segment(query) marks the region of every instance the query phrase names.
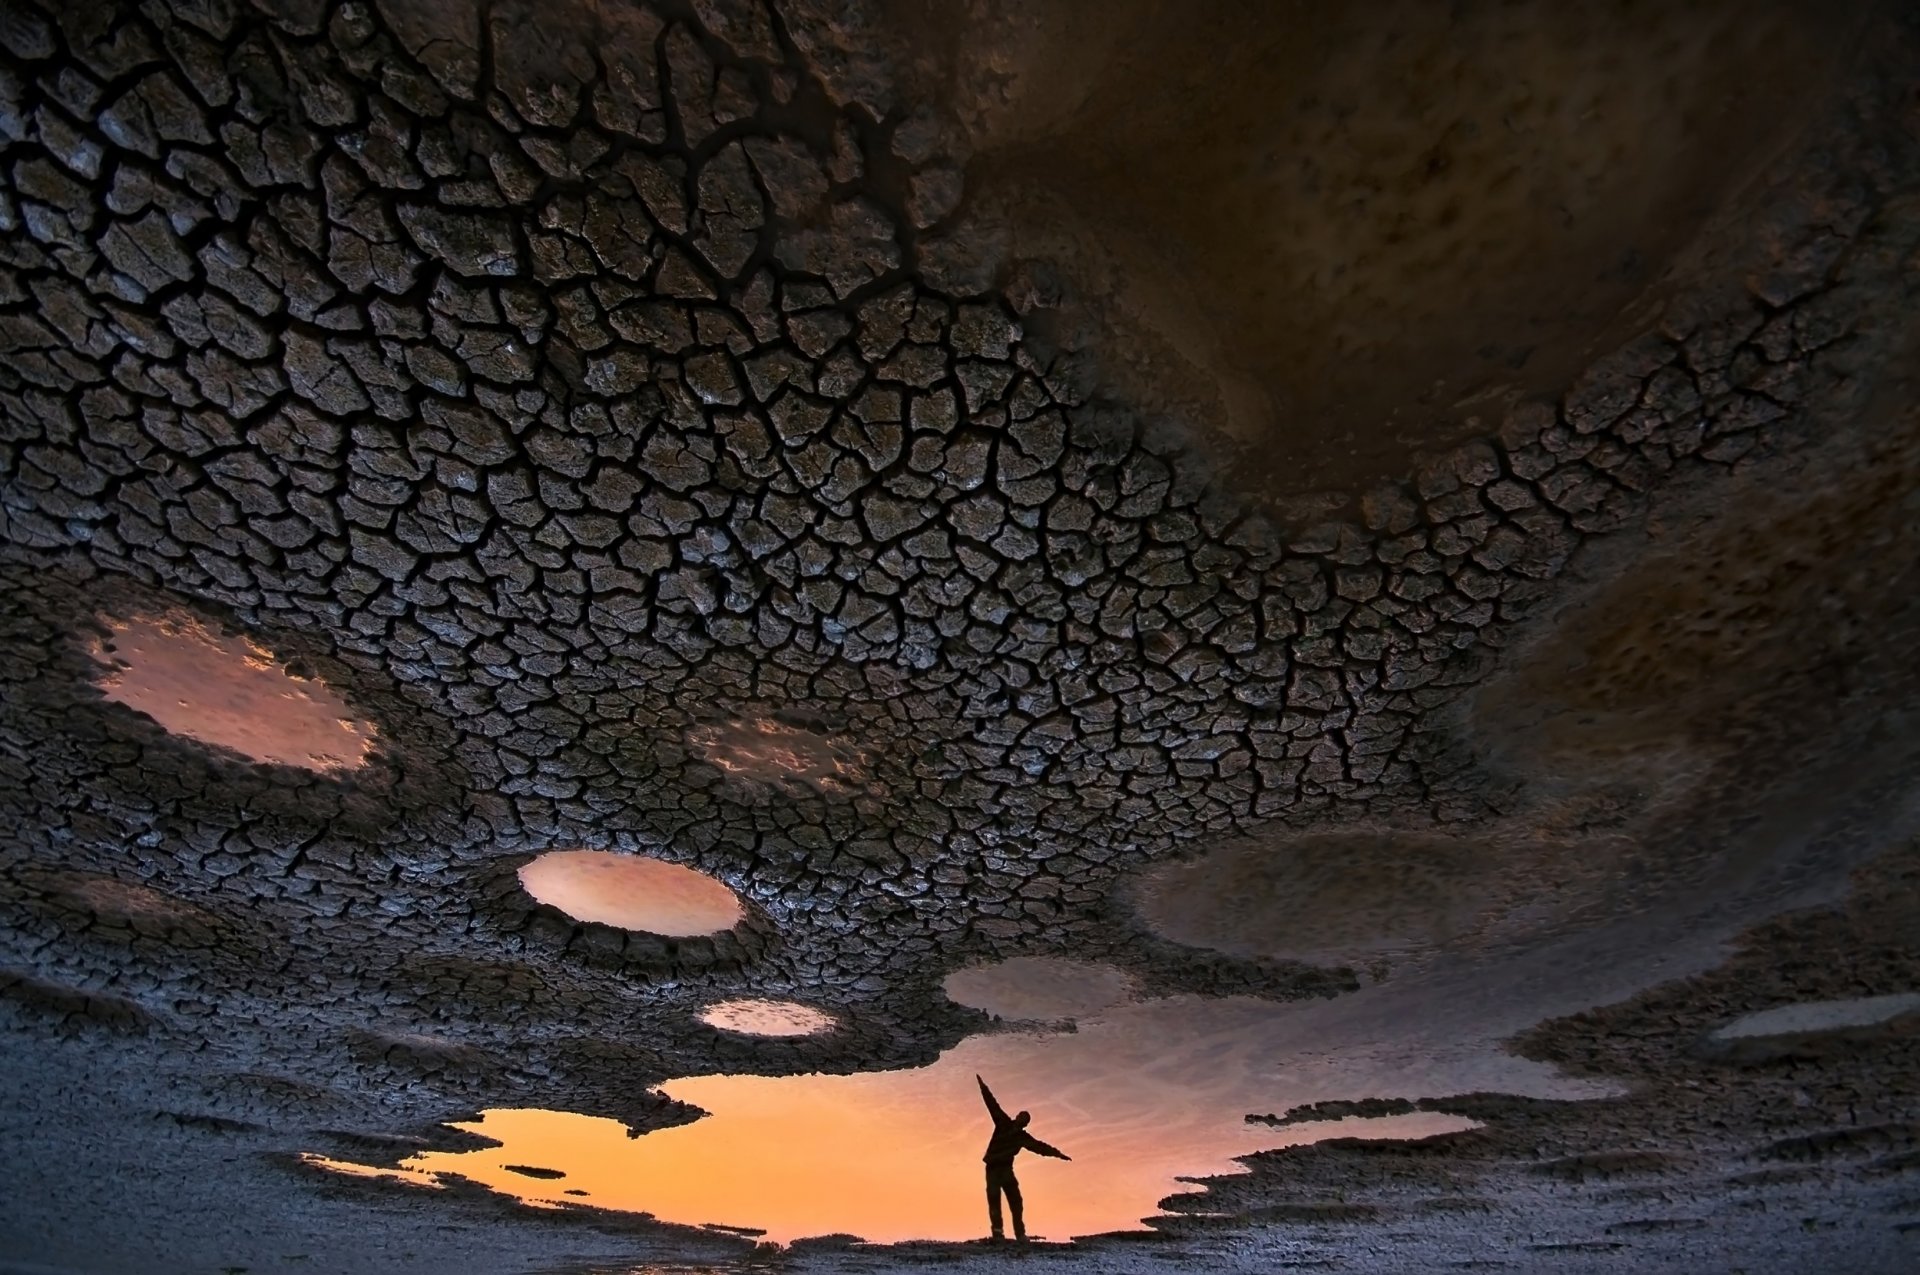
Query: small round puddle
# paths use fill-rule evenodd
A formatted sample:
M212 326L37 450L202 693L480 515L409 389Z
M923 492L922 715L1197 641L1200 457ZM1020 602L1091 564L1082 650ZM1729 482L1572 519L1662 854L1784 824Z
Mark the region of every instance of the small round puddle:
M714 1003L701 1010L697 1016L703 1022L717 1029L738 1034L768 1037L795 1037L821 1034L835 1027L838 1021L828 1013L797 1002L768 999L741 999Z
M656 859L604 851L569 850L546 852L519 869L519 881L530 896L578 920L670 937L691 938L730 931L745 915L737 896L727 887L698 871Z
M949 975L944 982L946 994L954 1002L1008 1019L1022 1021L1057 1021L1091 1016L1128 1000L1132 983L1126 974L1113 966L1052 957L1017 957L991 965L962 970Z
M370 723L353 719L345 702L323 682L297 676L268 650L242 635L223 636L184 611L104 620L113 636L90 645L89 654L103 667L95 682L107 698L147 715L169 732L267 764L295 766L324 774L363 767L378 733Z
M844 738L766 716L695 726L687 732L687 741L698 755L729 778L752 787L771 786L794 789L804 786L831 796L851 796L869 786L868 757Z

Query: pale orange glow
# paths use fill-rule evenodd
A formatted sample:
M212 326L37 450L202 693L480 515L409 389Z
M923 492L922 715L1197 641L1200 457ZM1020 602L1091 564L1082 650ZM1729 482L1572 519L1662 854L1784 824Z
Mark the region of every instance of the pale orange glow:
M352 719L344 701L322 682L295 676L267 650L243 636L223 636L184 611L122 619L103 618L114 636L89 648L90 655L104 666L97 683L106 697L149 716L168 731L269 764L296 766L323 773L362 767L378 734L370 723Z
M301 1162L322 1167L346 1176L361 1178L393 1181L403 1185L432 1189L443 1189L443 1183L431 1176L403 1169L391 1169L360 1165L349 1162L337 1161L309 1153L302 1153L297 1157Z
M766 716L733 722L703 724L687 732L688 743L707 761L732 779L752 786L809 787L826 794L847 796L872 786L868 779L868 758L845 739L825 735Z
M673 937L691 937L721 933L736 926L745 913L733 891L695 870L654 859L605 851L573 850L546 852L522 867L517 875L528 894L578 920Z
M1270 1128L1245 1122L1245 1114L1331 1098L1465 1092L1483 1088L1548 1095L1574 1092L1540 1065L1488 1052L1453 1058L1380 1056L1370 1041L1349 1074L1274 1065L1303 1012L1267 1002L1183 997L1126 1006L1081 1024L1074 1034L996 1034L967 1039L926 1068L845 1076L702 1076L667 1082L659 1091L710 1113L692 1123L631 1138L617 1121L557 1112L492 1109L468 1126L502 1145L468 1152L429 1152L408 1159L400 1171L418 1178L452 1172L528 1202L582 1204L650 1214L669 1222L757 1229L776 1242L847 1232L875 1242L977 1238L986 1232L982 1152L992 1128L972 1079L983 1073L1008 1111L1029 1109L1034 1134L1074 1156L1072 1163L1023 1156L1018 1164L1031 1233L1057 1238L1139 1227L1164 1197L1194 1189L1180 1178L1240 1172L1234 1156L1334 1137L1420 1137L1472 1128L1471 1120L1437 1113ZM533 1182L505 1167L530 1163L566 1172L562 1182Z
M830 1014L796 1002L760 999L744 999L718 1002L701 1010L697 1016L703 1022L718 1029L748 1035L775 1037L805 1036L823 1033L837 1025L837 1020Z
M561 1204L572 1198L597 1207L652 1214L665 1221L751 1230L779 1243L821 1234L855 1234L872 1242L977 1239L986 1229L981 1151L989 1130L975 1092L924 1083L911 1086L912 1105L893 1105L906 1096L877 1076L786 1078L704 1077L663 1087L678 1100L722 1106L726 1116L631 1138L617 1120L522 1108L487 1110L480 1121L456 1125L502 1141L504 1146L471 1152L432 1152L410 1158L399 1170L373 1170L315 1157L309 1162L367 1176L389 1174L424 1185L438 1173L454 1173L533 1204ZM1023 1156L1018 1166L1032 1232L1055 1238L1141 1228L1165 1195L1192 1190L1169 1173L1211 1174L1239 1172L1230 1155L1336 1137L1419 1137L1471 1128L1474 1122L1456 1116L1418 1114L1243 1132L1227 1146L1188 1134L1172 1145L1130 1143L1065 1124L1041 1130L1076 1158L1070 1163ZM565 1180L534 1182L504 1166L531 1157L566 1171ZM804 1098L794 1092L797 1079L807 1082ZM586 1191L584 1197L567 1197L564 1188Z

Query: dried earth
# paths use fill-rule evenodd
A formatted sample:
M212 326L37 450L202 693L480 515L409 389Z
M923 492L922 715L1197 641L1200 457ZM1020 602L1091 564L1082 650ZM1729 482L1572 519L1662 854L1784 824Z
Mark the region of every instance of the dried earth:
M1174 32L1164 6L1043 4L1017 22L997 5L467 0L19 0L0 15L0 1195L0 1272L1003 1268L1900 1272L1920 1260L1920 1065L1911 1016L1727 1050L1709 1038L1747 1013L1919 991L1920 413L1911 373L1920 221L1920 22L1902 7L1699 6L1636 26L1630 4L1517 4L1443 20L1402 4L1405 38L1219 2ZM1133 996L1256 995L1383 1036L1423 1014L1617 1092L1591 1101L1369 1094L1482 1122L1423 1144L1329 1143L1260 1155L1130 1235L1022 1252L818 1242L771 1254L734 1235L322 1174L304 1151L384 1163L468 1137L442 1123L488 1106L550 1106L657 1128L698 1114L649 1091L672 1076L914 1067L996 1021L946 994L955 972L1036 956L1105 966ZM102 652L123 622L173 615L344 703L358 752L267 764L112 699ZM575 921L523 892L518 869L549 849L656 855L724 882L746 917L721 935L671 938ZM824 1034L754 1040L702 1024L705 1005L795 999L838 1022ZM1200 72L1214 47L1234 51L1249 97ZM183 710L232 688L179 679Z

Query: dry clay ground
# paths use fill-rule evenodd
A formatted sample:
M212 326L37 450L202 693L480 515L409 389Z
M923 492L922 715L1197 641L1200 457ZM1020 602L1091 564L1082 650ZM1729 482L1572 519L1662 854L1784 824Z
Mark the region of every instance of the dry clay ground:
M1750 145L1690 168L1729 126L1687 86L1768 83L1797 29L1714 15L1663 35L1662 91L1632 105L1693 138L1644 158L1676 183L1632 216L1580 219L1610 148L1655 130L1603 90L1620 50L1591 39L1603 155L1549 195L1608 269L1553 331L1496 287L1468 403L1429 387L1391 430L1284 393L1292 362L1198 328L1126 244L1182 213L1177 200L1077 253L1036 236L1008 186L1037 162L885 25L828 3L462 4L83 2L0 9L0 1164L0 1266L56 1271L433 1271L1049 1263L1104 1269L1906 1270L1915 1262L1915 1054L1908 1024L1713 1057L1701 1037L1743 1013L1799 1002L1914 992L1919 429L1908 375L1920 177L1912 15L1862 8L1790 75ZM1025 955L1116 964L1143 994L1234 994L1506 1022L1514 1050L1626 1086L1625 1097L1568 1105L1471 1094L1439 1101L1486 1127L1419 1147L1327 1146L1266 1156L1158 1221L1153 1235L1002 1255L963 1246L754 1254L746 1242L629 1219L319 1177L296 1152L396 1161L483 1105L547 1105L654 1126L688 1116L648 1091L674 1075L911 1067L991 1022L940 993L947 973ZM105 618L172 608L230 628L335 689L380 739L363 769L326 775L213 752L101 697L89 652ZM1448 232L1358 280L1325 354L1379 367L1363 313L1403 295L1374 344L1455 358L1445 285L1534 207L1484 172L1470 129L1443 146L1393 141L1412 166L1385 183ZM724 936L670 941L574 920L521 894L515 870L545 849L586 846L667 857L735 888L748 916ZM704 750L770 720L809 731L864 768L860 785L740 782ZM818 1038L752 1043L699 1025L699 1006L751 994L804 998L846 1024ZM1488 119L1562 128L1546 98L1508 101L1510 44L1490 37L1451 81ZM1049 137L1108 147L1114 118L1068 116ZM1059 174L1067 203L1112 189L1099 166ZM988 40L973 82L1026 84ZM1354 232L1395 247L1420 230L1369 215ZM1249 273L1298 288L1319 276L1292 258ZM1525 377L1485 384L1535 339L1547 352ZM1213 418L1202 386L1259 382Z

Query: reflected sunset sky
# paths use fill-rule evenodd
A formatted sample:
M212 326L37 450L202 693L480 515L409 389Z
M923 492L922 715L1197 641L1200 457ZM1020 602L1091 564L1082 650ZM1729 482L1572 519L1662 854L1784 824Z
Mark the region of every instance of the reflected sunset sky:
M373 725L353 719L343 698L320 681L296 677L266 649L242 635L223 636L194 616L176 611L165 614L105 619L113 638L92 644L88 653L104 667L96 681L105 697L149 716L168 731L269 764L295 766L325 773L362 767L377 737Z
M1122 1006L1067 1032L970 1037L925 1068L841 1076L701 1076L668 1081L659 1091L711 1113L687 1125L631 1137L616 1120L534 1110L491 1110L466 1127L504 1144L475 1151L425 1153L406 1160L399 1175L422 1183L451 1172L532 1203L576 1203L651 1214L666 1222L756 1229L775 1241L848 1233L876 1242L971 1239L987 1231L981 1156L992 1127L972 1080L980 1072L1009 1111L1031 1110L1033 1134L1074 1156L1070 1163L1025 1156L1018 1162L1031 1234L1055 1239L1139 1227L1165 1196L1195 1189L1180 1178L1238 1172L1235 1156L1334 1137L1420 1137L1472 1128L1471 1120L1434 1113L1274 1128L1246 1123L1245 1115L1335 1098L1432 1096L1486 1090L1550 1097L1597 1097L1597 1090L1477 1041L1449 1047L1415 1036L1388 1044L1359 1040L1308 1051L1299 1033L1317 1008L1240 998L1177 997ZM567 1177L544 1182L509 1171L507 1164L562 1170Z
M735 894L723 884L693 869L644 856L596 850L556 850L542 854L518 869L518 879L530 896L578 920L675 937L693 937L723 932L738 924L745 914Z

